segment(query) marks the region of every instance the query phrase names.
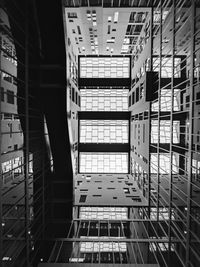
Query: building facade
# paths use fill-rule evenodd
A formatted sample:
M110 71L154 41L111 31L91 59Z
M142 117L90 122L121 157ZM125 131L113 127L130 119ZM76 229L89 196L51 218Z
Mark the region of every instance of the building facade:
M200 223L199 219L200 197L199 173L200 169L200 100L199 76L200 56L200 26L200 1L118 1L94 0L70 1L43 1L33 0L29 2L14 0L9 2L3 1L0 8L1 44L0 82L1 138L0 255L0 266L49 266L122 266L170 266L198 267L200 263Z

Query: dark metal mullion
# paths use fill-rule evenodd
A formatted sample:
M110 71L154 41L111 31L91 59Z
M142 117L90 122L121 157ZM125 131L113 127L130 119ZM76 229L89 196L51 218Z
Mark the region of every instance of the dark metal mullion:
M0 178L0 267L4 266L3 265L2 259L3 257L2 250L3 252L3 211L2 196L3 180L2 175ZM0 147L2 147L2 133L1 128L3 127L0 127ZM1 152L0 155L0 173L2 173L2 161ZM1 110L1 92L0 94L0 112ZM0 62L0 69L1 67L1 60ZM1 84L1 79L0 81L0 86ZM1 57L1 52L0 55Z
M26 4L25 10L26 8L25 15L25 127L26 131L25 140L25 227L26 247L26 263L28 267L29 265L29 241L30 237L28 231L29 233L29 187L28 189L29 183L29 132L29 69L28 71L29 65L29 14L29 10L28 1Z
M149 180L148 187L148 210L147 215L148 213L148 217L150 220L151 208L151 167L150 160L151 160L150 156L151 156L150 150L150 146L149 144L149 149L148 160L149 164L148 165L148 176ZM152 8L151 6L151 15L150 35L151 41L150 46L151 44L150 64L150 71L153 71L153 23L154 13L153 0L149 0L151 1ZM150 102L149 109L149 114L148 112L149 118L148 116L149 132L149 143L151 143L151 118L152 102ZM148 231L149 229L149 223L148 225Z
M163 8L161 4L160 9L160 28L159 30L160 38L159 42L160 46L159 52L160 64L159 72L158 97L158 134L157 154L157 171L158 169L157 178L157 215L157 221L159 221L159 206L160 188L160 150L159 152L160 144L160 118L161 100L161 81L162 63L162 22Z
M191 49L190 60L191 58L190 65L190 99L189 120L190 125L189 130L189 146L188 151L189 157L188 162L189 166L188 181L187 190L188 194L187 201L187 225L186 246L186 266L190 267L190 242L191 236L190 232L191 224L191 217L190 219L191 207L192 187L192 157L193 135L192 137L193 129L193 124L194 104L193 100L194 98L194 64L195 66L194 58L195 42L194 38L195 28L195 19L194 21L195 15L195 1L192 1L191 8L191 15L190 19L191 27Z
M171 142L170 143L170 152L169 150L170 156L170 165L169 184L169 206L168 210L169 214L168 231L169 242L168 245L168 264L171 265L171 261L172 259L171 255L172 241L172 231L171 227L172 221L172 211L173 191L173 135L174 137L173 130L173 120L174 100L174 88L175 62L175 39L176 15L176 11L175 0L173 0L172 7L172 67L171 86L171 104L170 123L170 128L171 132L170 137Z

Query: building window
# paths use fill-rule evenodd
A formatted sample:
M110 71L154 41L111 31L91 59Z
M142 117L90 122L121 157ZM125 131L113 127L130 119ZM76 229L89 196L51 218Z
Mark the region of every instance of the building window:
M159 156L159 173L162 174L170 174L171 170L170 161L170 154L168 153L160 153ZM158 154L154 153L151 153L151 174L155 174L158 173ZM174 153L172 159L172 172L173 174L177 174L178 173L179 165L179 155Z
M2 79L10 83L12 83L12 76L4 72L2 72Z
M120 242L116 241L118 242L80 242L80 251L83 252L126 252L127 248L126 242ZM95 237L98 238L104 238L102 237ZM118 239L120 238L118 237L117 237ZM95 238L94 236L93 238Z
M167 58L162 58L161 63L161 77L164 78L171 78L172 76L172 58L166 57ZM175 58L174 61L174 78L180 78L181 76L181 58ZM160 70L160 59L159 57L155 58L154 56L153 61L153 70L159 72Z
M78 94L79 93L75 92L76 97L75 99L77 106L78 104Z
M150 219L154 221L157 221L157 213L158 215L159 221L164 221L169 220L169 209L167 208L158 208L160 209L155 208L151 208L150 211ZM175 220L175 210L173 209L171 209L171 219L174 220Z
M135 98L134 100L135 96L135 92L132 92L132 106L135 102Z
M81 151L80 156L80 173L128 173L128 153L88 153L86 152L82 153Z
M129 95L129 108L131 105L131 95Z
M120 120L81 120L80 123L80 142L83 143L128 143L128 121Z
M7 103L12 104L14 104L14 92L9 90L7 90Z
M124 208L116 207L80 207L80 211L79 216L80 219L101 220L124 220L128 219L128 215L127 217L128 212L127 208L123 207Z
M128 57L104 57L106 58L100 57L92 57L94 58L88 57L80 57L80 78L129 78L130 60Z
M68 13L68 18L74 18L72 19L77 18L77 13L75 12L68 12L67 15Z
M72 100L74 103L75 99L75 91L73 87L72 88Z
M160 106L161 111L171 111L172 105L171 89L161 89ZM181 104L180 101L180 90L178 89L174 89L173 106L173 111L179 111L180 109ZM152 111L158 111L159 107L158 101L153 103L152 104Z
M4 100L4 88L2 87L0 87L0 91L1 99L2 103Z
M158 134L158 120L151 120L151 143L158 143L158 139L160 142L161 143L170 143L171 141L171 122L168 120L160 120L160 130ZM179 143L180 141L180 122L178 121L173 121L173 143ZM159 139L160 136L160 141Z
M80 90L81 96L81 111L128 111L128 90L126 89L106 89L102 88L100 89L82 89Z

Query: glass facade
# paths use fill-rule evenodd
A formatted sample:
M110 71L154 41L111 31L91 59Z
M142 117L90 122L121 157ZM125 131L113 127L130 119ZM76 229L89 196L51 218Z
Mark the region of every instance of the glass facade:
M124 207L123 208L117 207L80 207L79 218L81 219L85 219L104 220L126 220L128 217L128 209Z
M157 143L159 138L160 143L171 143L171 122L168 120L160 120L159 131L158 133L158 121L156 120L151 120L151 143ZM173 131L173 143L179 143L180 141L180 122L178 121L173 121L173 127L172 125Z
M80 173L128 173L128 153L90 153L86 153L80 152L80 159L79 157L80 163Z
M128 111L128 100L127 96L128 94L128 90L126 89L116 89L114 88L110 89L106 89L102 88L100 89L82 89L80 90L81 94L81 111Z
M80 143L128 143L128 121L116 120L80 120Z
M116 57L80 57L80 78L129 78L130 76L130 58Z

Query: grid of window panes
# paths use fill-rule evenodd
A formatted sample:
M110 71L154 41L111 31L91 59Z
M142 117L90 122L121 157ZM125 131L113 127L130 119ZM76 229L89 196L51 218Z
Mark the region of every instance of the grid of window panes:
M200 160L199 158L197 159L192 159L192 173L195 181L196 181L200 182Z
M158 243L153 243L149 244L149 250L150 252L157 251L159 249L161 251L168 251L169 249L169 243L165 242L161 243L162 242L156 242ZM173 251L175 250L175 245L173 244L170 245L170 250Z
M161 208L160 206L159 210L156 208L151 208L150 211L150 219L154 221L158 220L157 219L157 214L159 214L158 217L159 220L169 220L169 209L167 208ZM171 219L174 220L175 220L175 210L173 209L171 209Z
M80 120L80 143L128 143L128 121L122 120Z
M172 58L165 57L167 58L162 58L162 62L161 77L164 78L171 78L172 76ZM181 58L175 58L174 61L174 78L180 78L181 76ZM155 58L154 56L153 61L153 70L159 72L160 68L160 59L159 57Z
M160 136L160 143L170 143L171 141L171 122L168 120L160 120L160 125L159 134L158 131L158 120L151 120L151 143L157 143ZM180 122L178 121L173 121L173 143L179 143L180 141Z
M113 89L82 89L80 90L81 96L81 111L128 111L128 89L117 89L111 88Z
M162 174L169 174L170 172L170 154L168 153L160 153L159 156L159 173ZM151 165L151 173L157 173L158 171L158 154L156 153L151 153L151 159L150 157ZM173 153L172 160L172 172L173 174L177 174L178 173L179 165L179 156L177 153Z
M80 173L128 173L128 153L93 153L81 152L79 157L80 161Z
M172 103L171 98L171 89L161 89L160 104L160 110L163 111L171 111L171 107ZM179 111L180 109L180 90L178 89L174 89L174 97L173 110L175 111ZM153 104L152 102L152 111L158 111L159 107L159 106L158 102L154 102Z
M80 207L79 218L82 219L101 220L126 220L127 218L127 208L123 207L122 208L120 207Z
M126 242L81 242L80 245L80 251L83 252L126 252L127 248L127 246ZM98 236L97 238L99 238Z
M130 58L126 57L80 57L80 78L129 78L129 72Z

